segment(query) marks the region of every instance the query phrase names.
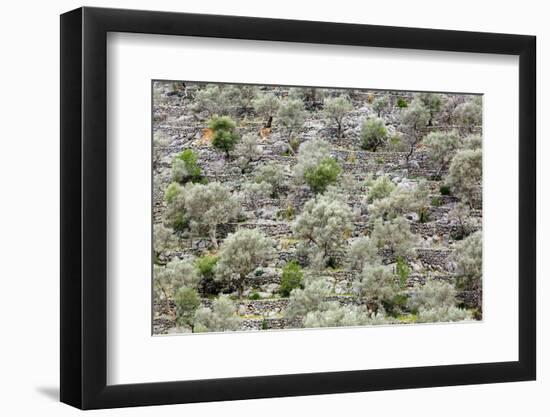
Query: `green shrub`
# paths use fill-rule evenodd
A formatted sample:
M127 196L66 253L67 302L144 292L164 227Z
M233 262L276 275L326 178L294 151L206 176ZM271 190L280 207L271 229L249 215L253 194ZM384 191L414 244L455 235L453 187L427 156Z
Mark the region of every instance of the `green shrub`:
M217 148L224 151L227 157L229 156L229 152L234 149L235 145L239 140L239 136L235 130L236 124L227 116L215 116L209 121L208 127L213 130L212 145Z
M401 287L405 287L411 271L409 266L407 262L403 257L399 256L397 259L396 269L396 273L399 278Z
M258 277L263 275L266 272L262 269L257 269L254 274Z
M268 322L264 317L261 324L261 330L267 330L269 329Z
M326 157L320 161L318 165L307 170L304 174L304 179L311 189L316 193L320 193L324 192L327 186L335 182L336 182L338 176L341 172L341 167L335 159L331 157Z
M203 278L214 278L214 269L219 257L215 255L205 255L195 260L195 266Z
M192 149L186 149L175 157L172 164L172 179L180 183L195 182L203 182L202 172L200 167L197 163L197 155Z
M261 298L261 297L258 292L254 292L250 294L249 299L252 300L260 300Z
M178 290L175 296L177 323L181 326L188 326L193 332L194 328L194 317L197 310L200 305L200 299L198 294L195 289L187 287L183 287Z
M440 185L440 191L441 195L450 195L451 193L450 187L446 185L442 185L441 187Z
M288 297L293 289L302 287L303 272L299 264L295 261L289 261L285 266L282 273L281 282L279 292L283 297Z
M194 264L195 268L198 272L201 278L200 285L201 291L205 296L212 295L216 295L220 293L223 289L221 284L215 280L215 267L218 260L218 256L214 255L204 255L197 259Z
M405 100L401 97L399 97L397 101L397 106L400 108L404 108L408 107L408 104L406 100Z
M388 133L384 123L383 119L377 118L367 120L362 124L361 131L361 145L363 149L374 152L380 147L383 146L387 139Z

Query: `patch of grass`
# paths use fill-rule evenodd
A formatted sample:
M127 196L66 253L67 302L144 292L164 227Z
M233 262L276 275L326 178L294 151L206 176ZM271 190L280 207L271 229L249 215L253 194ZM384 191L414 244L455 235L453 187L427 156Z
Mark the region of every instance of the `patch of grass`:
M399 315L397 318L400 323L408 324L417 322L417 315L415 314L406 314L402 315Z
M438 207L442 205L443 203L442 199L439 197L433 197L431 200L431 205L435 207Z
M260 300L261 298L260 294L258 292L254 292L250 294L249 297L250 300Z

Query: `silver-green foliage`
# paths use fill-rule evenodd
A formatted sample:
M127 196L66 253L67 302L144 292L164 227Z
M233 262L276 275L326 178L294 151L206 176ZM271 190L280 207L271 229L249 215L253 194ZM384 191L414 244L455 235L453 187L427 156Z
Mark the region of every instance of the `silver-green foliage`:
M241 297L244 289L244 281L246 276L273 256L273 250L274 242L255 229L242 229L228 235L222 245L219 254L219 259L215 268L216 279L235 284L237 287L239 297Z
M419 99L415 99L407 107L403 109L400 118L400 129L404 132L403 140L407 143L408 149L406 159L407 163L413 154L422 137L422 133L430 121L430 112Z
M456 150L460 147L461 143L460 137L456 131L447 132L443 132L430 132L423 140L423 144L431 160L437 167L437 173L440 174L442 170L448 166Z
M326 302L322 309L309 312L306 315L303 322L303 326L307 328L353 326L359 326L371 324L374 324L365 309L357 306L340 306L338 302Z
M217 248L218 246L216 230L217 225L225 223L235 218L238 214L240 210L240 205L229 189L217 182L212 182L207 184L189 183L182 187L178 184L169 186L173 188L171 198L167 200L167 215L176 217L182 215L189 221L189 226L192 231L196 231L202 228L206 228L213 245Z
M430 114L430 119L429 117L428 125L432 125L435 114L441 110L442 104L441 95L436 93L418 93L418 97L420 100L428 110Z
M324 101L323 113L325 118L330 121L336 123L338 136L341 137L342 135L342 125L344 117L351 111L353 110L353 106L351 102L348 97L344 95L341 95L337 97L327 97Z
M305 142L300 145L297 156L297 162L294 168L294 178L299 183L305 183L305 174L316 167L320 162L322 160L330 156L330 147L329 143L321 139L314 139Z
M263 155L256 139L256 134L250 133L242 136L240 140L235 146L233 151L234 155L237 159L237 164L243 171L248 168L251 162L256 161Z
M453 118L458 124L467 128L471 131L474 128L482 124L482 111L481 98L479 99L474 99L458 105L453 112Z
M468 286L472 288L478 288L481 286L482 272L482 231L477 231L455 245L456 274Z
M192 332L194 329L195 314L201 303L200 298L196 289L189 287L182 287L177 291L175 295L176 313L178 325L183 326L190 327Z
M281 102L277 114L277 118L278 122L282 127L285 133L287 140L290 141L292 134L299 130L305 122L306 112L305 113L303 102L298 100L288 99ZM293 152L292 148L289 148L291 152Z
M455 306L457 302L456 297L456 291L453 285L444 281L428 280L423 286L411 292L408 300L407 305L412 311L431 310L431 309L447 307L446 308Z
M380 147L384 145L386 141L388 136L388 132L385 125L384 120L380 118L373 118L365 120L361 127L361 144L362 148L370 151L374 152Z
M338 199L334 199L324 195L321 195L305 203L302 213L295 220L292 225L293 232L298 238L303 239L306 244L314 249L313 256L317 255L325 259L342 246L352 229L352 225L351 221L353 217L352 212L347 204Z
M381 250L388 249L390 253L396 257L406 258L412 255L414 251L415 244L417 240L417 236L411 232L409 222L402 217L397 217L386 221L380 218L376 219L374 223L374 227L371 236L372 241L376 243L377 247Z
M229 115L232 109L231 104L232 94L230 90L218 85L208 84L196 92L191 109L194 111L199 113L205 111L209 117L216 115Z
M369 202L372 202L384 198L389 197L396 187L396 186L387 175L381 175L368 186L368 191L367 198Z
M395 279L395 277L390 267L382 265L366 265L359 277L354 283L353 288L354 292L368 304L374 306L373 310L375 311L381 306L383 302L391 302L400 291Z
M413 187L407 187L400 185L394 188L389 195L382 198L376 199L368 207L368 212L371 220L380 218L385 219L392 219L409 213L418 212L427 205L428 192L427 185L422 182Z
M205 307L198 309L195 314L194 323L194 332L219 332L237 330L239 323L239 319L236 313L236 308L233 302L226 296L221 296L212 302L212 308Z
M326 279L321 277L314 278L308 277L303 289L299 288L293 289L290 294L288 305L284 313L286 318L292 319L306 316L309 312L318 311L324 300L330 293L330 286Z
M261 94L261 95L252 101L252 105L256 113L263 117L265 120L265 125L267 126L271 118L276 115L280 105L280 101L274 94L270 93Z
M460 198L463 202L472 206L475 200L479 197L479 193L481 185L482 173L482 150L479 148L474 150L470 149L459 150L454 156L451 161L448 173L445 180L454 195Z
M378 254L378 250L377 241L369 237L361 237L351 243L348 252L348 268L355 271L361 272L367 264L375 264L380 262L380 258Z
M389 99L387 95L376 97L372 103L372 107L375 112L376 112L378 117L380 118L382 114L382 113L389 105Z
M174 246L177 241L173 233L173 230L164 226L163 224L155 224L153 227L153 240L154 250L157 255L170 249Z
M474 150L483 148L482 147L482 137L479 135L469 135L464 139L463 144L463 148L465 149L469 149Z
M193 265L192 262L175 258L164 266L154 265L154 280L153 285L156 297L166 300L169 299L173 299L176 293L180 288L185 287L196 288L200 280L200 277Z
M462 309L455 306L449 307L437 307L430 309L422 309L418 312L416 322L421 323L448 322L455 322L459 321L472 320L472 316L471 312L465 309Z

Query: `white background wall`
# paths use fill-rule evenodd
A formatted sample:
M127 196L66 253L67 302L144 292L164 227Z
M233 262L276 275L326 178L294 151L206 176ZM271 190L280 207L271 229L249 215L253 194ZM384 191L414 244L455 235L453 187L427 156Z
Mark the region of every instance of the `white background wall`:
M0 410L2 415L75 415L78 411L57 402L58 391L59 219L59 14L82 5L77 1L64 0L56 2L22 1L4 2L0 19L1 43L0 138L0 174L2 202L0 206L0 243L1 247L0 286ZM542 118L548 111L542 97L550 98L550 85L542 76L549 73L550 34L544 2L534 0L489 2L465 0L452 3L423 0L401 0L369 2L342 0L334 2L283 0L264 2L256 0L204 0L193 2L159 0L89 1L85 5L316 20L529 34L538 36L538 104L539 172L538 183L539 239L538 378L536 382L291 398L99 411L93 415L163 416L187 414L195 416L302 415L332 416L339 415L475 416L545 415L549 412L550 368L547 354L550 341L550 310L544 308L543 302L550 289L544 259L549 249L549 220L540 214L550 210L548 195L542 193L550 177L550 168L540 166L550 151L548 143L541 140L550 133ZM297 346L294 353L302 354Z

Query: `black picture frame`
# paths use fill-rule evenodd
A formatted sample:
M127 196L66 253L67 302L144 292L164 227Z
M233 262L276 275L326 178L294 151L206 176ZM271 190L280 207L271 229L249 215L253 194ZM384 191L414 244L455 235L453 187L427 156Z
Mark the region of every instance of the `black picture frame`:
M536 376L536 162L536 38L532 36L273 19L83 7L61 15L61 310L61 401L82 409L89 409L290 396L534 380ZM108 32L122 32L328 44L514 55L519 56L519 282L519 361L488 363L247 377L107 386L107 179L106 41Z

